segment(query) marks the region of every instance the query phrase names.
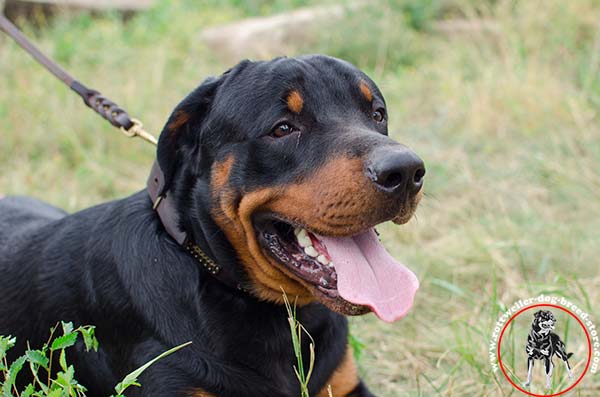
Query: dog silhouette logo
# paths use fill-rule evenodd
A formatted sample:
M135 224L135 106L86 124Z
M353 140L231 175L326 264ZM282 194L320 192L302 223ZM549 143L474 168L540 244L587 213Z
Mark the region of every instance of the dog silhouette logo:
M534 317L525 347L527 358L527 379L523 384L524 387L531 385L534 365L536 361L543 361L546 377L546 388L552 388L552 373L554 366L553 358L556 356L564 362L570 380L574 380L574 375L568 360L572 357L573 353L567 353L565 344L557 334L553 332L557 322L556 318L550 310L539 310L534 313Z

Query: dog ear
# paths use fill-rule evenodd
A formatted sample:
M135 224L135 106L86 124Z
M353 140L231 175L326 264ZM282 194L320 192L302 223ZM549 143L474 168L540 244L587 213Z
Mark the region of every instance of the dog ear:
M542 310L538 310L538 311L534 313L534 318L537 319L537 318L541 317L542 313Z
M184 145L186 141L194 140L193 134L198 134L203 121L209 113L217 90L222 83L224 75L220 77L209 77L198 87L179 103L170 116L161 133L159 138L157 152L157 161L164 175L165 180L163 192L169 189L170 183L178 165L180 150Z

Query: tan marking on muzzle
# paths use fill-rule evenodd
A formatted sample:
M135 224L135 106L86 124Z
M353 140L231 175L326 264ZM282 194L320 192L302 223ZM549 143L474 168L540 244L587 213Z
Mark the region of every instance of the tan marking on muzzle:
M297 296L300 306L314 301L314 297L309 289L313 287L295 275L264 252L257 239L252 219L254 214L262 212L275 213L290 221L304 226L320 234L346 236L360 232L390 216L384 212L390 209L389 197L375 188L372 182L365 176L363 160L356 158L341 157L329 161L313 174L297 182L286 185L268 187L249 192L235 192L223 179L223 166L217 165L213 166L211 188L215 205L212 211L213 219L224 232L236 251L252 282L255 294L265 300L282 303L282 287L291 298Z
M264 189L244 195L236 209L236 194L231 192L223 191L219 194L220 206L213 211L213 218L217 224L224 232L237 253L239 259L246 270L252 282L252 292L261 299L283 304L282 289L293 299L298 296L298 304L307 304L313 300L312 295L300 284L291 278L291 274L284 273L278 266L274 266L264 255L256 237L251 217L264 203L269 202L272 197L276 195L276 190Z

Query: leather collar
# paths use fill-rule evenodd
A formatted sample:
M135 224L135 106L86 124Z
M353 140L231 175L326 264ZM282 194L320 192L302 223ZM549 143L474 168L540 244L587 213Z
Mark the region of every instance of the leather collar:
M179 220L173 201L173 199L168 190L165 190L165 179L164 174L160 168L159 164L155 160L147 182L147 190L153 204L153 208L157 213L159 218L167 233L181 246L190 254L213 276L227 286L238 290L245 291L234 268L221 266L197 245L189 234L180 227Z

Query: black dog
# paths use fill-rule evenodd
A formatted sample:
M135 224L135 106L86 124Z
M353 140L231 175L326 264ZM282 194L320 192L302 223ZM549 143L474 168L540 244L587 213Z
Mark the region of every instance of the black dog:
M526 350L528 357L528 370L527 381L523 384L528 387L531 383L534 364L535 360L544 360L546 377L546 387L551 389L552 385L551 375L554 365L552 359L555 354L565 362L569 378L573 380L573 374L568 360L574 353L566 353L565 345L557 334L551 332L555 327L556 320L552 312L544 310L535 312L532 327L527 339Z
M42 202L25 198L0 199L0 332L17 336L20 343L12 354L21 354L27 341L37 347L48 337L48 329L60 320L96 325L100 346L98 353L85 353L79 345L71 354L79 378L93 396L106 396L124 375L170 347L192 340L192 345L154 364L141 378L142 387L131 392L146 396L187 395L229 397L252 396L298 396L300 388L293 369L294 357L286 311L282 305L282 290L299 305L298 319L315 339L316 361L309 387L312 396L326 396L330 384L335 396L373 396L358 377L348 339L346 315L357 315L372 311L387 322L399 319L410 309L418 284L414 274L386 254L372 228L383 221L408 222L421 198L424 164L413 152L387 137L387 112L382 94L367 76L348 63L325 56L308 56L294 59L281 58L266 62L243 62L217 78L209 78L177 106L160 135L156 162L146 191L69 215ZM303 343L305 361L309 359L308 340Z

